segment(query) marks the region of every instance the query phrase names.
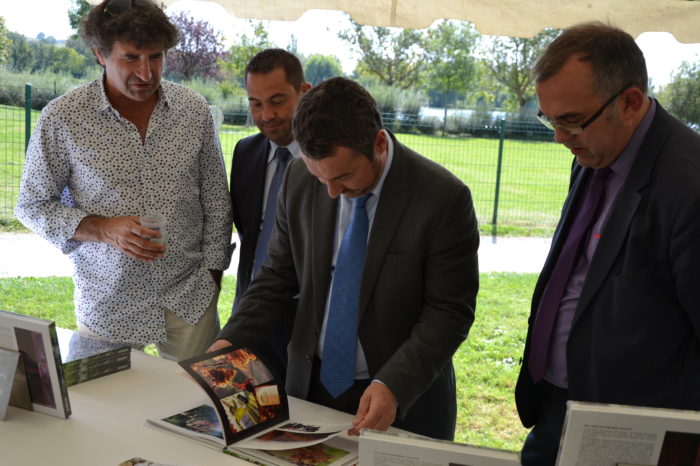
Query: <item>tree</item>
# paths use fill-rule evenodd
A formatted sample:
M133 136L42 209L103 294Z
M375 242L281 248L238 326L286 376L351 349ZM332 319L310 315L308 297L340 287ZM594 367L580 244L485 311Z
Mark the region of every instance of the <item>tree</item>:
M55 56L55 52L56 46L46 43L41 40L34 41L30 41L29 45L33 52L34 61L31 70L32 73L45 71L51 69Z
M93 5L89 4L86 0L72 0L73 6L69 9L68 14L69 22L72 29L77 32L72 36L77 38L81 20L89 12Z
M343 76L343 70L337 58L333 56L317 54L314 54L308 57L304 65L304 72L306 80L314 86L324 80L338 76Z
M690 126L697 129L700 128L700 62L691 63L684 61L680 66L677 72L673 74L672 80L661 92L659 97L671 113Z
M534 76L532 72L537 59L542 53L547 45L561 32L557 29L545 29L532 38L498 37L494 38L487 58L484 62L492 77L506 88L511 94L510 101L522 113L528 103L534 96Z
M338 37L348 43L361 54L358 66L357 72L375 76L381 82L390 86L397 86L404 89L414 87L419 83L425 63L424 50L424 37L420 31L407 29L392 29L385 27L376 27L362 26L351 19L351 29L338 32Z
M9 52L9 57L8 62L12 70L19 72L31 70L34 60L34 52L25 36L15 32L9 32L8 37L12 43Z
M77 78L83 76L86 68L85 63L85 57L72 48L66 47L55 47L51 64L50 70L55 73L61 73L70 74Z
M221 33L214 30L208 22L203 20L197 20L183 11L170 17L171 22L180 30L180 42L168 52L166 59L166 75L172 79L183 80L189 80L195 77L199 77L215 79L219 77L219 61L227 55L223 45L223 38Z
M458 94L463 95L473 87L476 68L476 61L474 57L474 50L481 36L470 23L443 20L437 27L429 29L426 44L427 56L430 64L427 74L428 87L444 95L444 114L443 121L447 122L447 109L450 103L454 101Z
M8 32L5 26L5 21L3 17L0 17L0 63L4 63L10 55L10 51L12 42L8 37Z
M72 6L68 12L68 17L70 26L75 32L65 41L65 46L73 49L84 57L83 76L87 74L93 69L98 66L92 50L88 48L82 40L79 33L80 25L82 20L93 7L87 0L72 0Z
M227 71L232 75L231 79L237 80L243 86L245 69L251 58L259 52L265 49L275 47L275 45L269 40L269 36L262 21L256 22L249 20L249 24L253 27L253 34L250 38L246 33L241 35L238 43L231 46L228 53L228 58L224 66Z

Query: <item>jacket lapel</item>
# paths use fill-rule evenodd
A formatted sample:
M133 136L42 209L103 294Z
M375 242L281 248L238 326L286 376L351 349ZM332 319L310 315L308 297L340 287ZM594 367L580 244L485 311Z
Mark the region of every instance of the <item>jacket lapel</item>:
M328 194L324 185L314 179L313 196L311 212L311 228L312 236L310 241L313 246L311 250L311 260L314 303L313 303L319 325L319 330L324 315L327 297L330 289L332 255L338 204L338 199L332 199Z
M602 238L597 247L590 265L577 307L575 320L588 305L601 286L604 280L608 279L609 272L618 256L628 235L629 229L642 197L641 192L648 185L655 163L668 135L668 130L666 114L657 103L656 114L626 181L619 192L602 233Z
M363 316L373 292L385 256L399 226L405 210L411 196L411 191L409 187L405 153L407 149L392 137L394 148L392 164L383 185L379 201L375 213L366 253L360 295L358 315L358 322L361 322Z
M532 300L533 310L538 309L541 296L551 276L552 271L560 254L568 233L575 218L575 215L582 200L582 196L585 190L586 183L589 178L590 170L585 169L574 162L570 185L570 191L563 205L561 219L553 236L552 243L544 265L535 287ZM534 317L534 311L530 317L531 321Z

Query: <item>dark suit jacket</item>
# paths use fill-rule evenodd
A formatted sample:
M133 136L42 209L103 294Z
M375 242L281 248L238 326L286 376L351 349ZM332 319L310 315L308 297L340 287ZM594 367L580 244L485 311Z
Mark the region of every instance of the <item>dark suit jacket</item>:
M566 350L570 399L574 400L700 410L700 136L670 115L657 103L656 114L627 179L617 197L591 263L579 300ZM552 247L534 291L525 351L516 391L516 403L523 424L528 427L538 422L541 408L527 365L532 325L541 296L571 224L584 186L592 170L576 166L573 172L571 189L564 206L561 220L553 239Z
M235 147L232 161L230 190L233 209L234 223L236 227L241 245L239 252L239 261L236 280L236 290L231 314L236 314L238 306L250 283L254 263L256 247L260 231L268 156L270 151L270 140L261 133L240 140ZM286 342L289 338L297 302L293 300L290 304L290 312L286 313L285 317L277 320L268 340L264 344L266 358L281 368L286 367Z
M261 216L262 209L267 161L270 149L270 141L261 133L240 140L236 145L233 154L230 182L230 190L233 209L233 220L240 239L239 259L236 288L235 308L240 298L245 292L249 284L254 261L256 245L260 230Z
M412 420L400 426L427 435L444 438L453 437L456 414L456 399L452 355L467 336L473 318L478 282L477 252L479 240L476 220L469 189L445 169L422 157L394 140L394 157L379 200L369 240L360 293L358 334L366 356L370 377L379 379L389 387L398 401L398 420ZM258 345L269 333L268 326L283 315L290 299L299 292L299 304L288 350L287 389L292 396L307 398L312 367L331 279L331 265L338 200L330 198L324 185L310 175L302 161L295 161L288 169L278 202L277 223L268 248L269 257L220 336L237 345Z

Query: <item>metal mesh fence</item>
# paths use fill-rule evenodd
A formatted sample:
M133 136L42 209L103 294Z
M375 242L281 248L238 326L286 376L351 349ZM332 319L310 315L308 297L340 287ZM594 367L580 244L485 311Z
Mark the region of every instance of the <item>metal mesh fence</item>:
M14 218L13 211L19 189L19 185L24 163L25 132L25 108L0 104L0 221ZM22 87L0 85L0 93L5 94L23 92Z
M383 115L385 126L393 131L399 141L423 155L446 167L470 187L479 221L483 231L499 234L548 236L553 232L568 185L571 157L566 149L552 141L552 133L537 123L512 120L477 122L460 128L443 137L441 127L434 127L434 121L425 122L418 116ZM0 221L12 220L24 161L25 137L25 108L0 104ZM222 148L227 165L230 170L231 155L237 141L258 131L250 123L247 112L224 113L225 121L239 124L224 123L219 131ZM33 109L31 129L39 112ZM419 190L430 190L431 186L422 186ZM0 93L6 92L1 86Z

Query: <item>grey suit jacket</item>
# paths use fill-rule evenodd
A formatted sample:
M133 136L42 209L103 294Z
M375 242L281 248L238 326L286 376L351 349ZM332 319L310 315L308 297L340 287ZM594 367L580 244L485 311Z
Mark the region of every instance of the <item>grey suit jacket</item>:
M570 398L574 400L700 410L700 136L657 105L656 114L627 179L618 195L591 262L576 310L567 347L567 361ZM531 329L541 296L573 220L575 209L591 170L577 166L573 170L572 184L550 252L534 291L529 324ZM528 427L535 424L540 417L541 403L529 373L527 361L531 336L529 331L516 392L516 403L523 424Z
M478 281L477 251L479 240L475 215L469 189L448 171L400 144L394 138L394 158L382 190L369 239L360 295L358 335L366 356L370 376L384 382L398 399L400 420L418 405L429 408L436 419L424 419L425 423L440 422L441 413L454 413L456 400L451 357L466 337L473 320ZM222 330L221 336L237 345L259 345L268 333L269 323L274 322L289 308L286 304L299 292L299 304L288 349L287 388L289 394L303 398L307 397L312 366L330 284L333 240L338 200L328 196L325 186L308 173L302 161L296 161L288 168L278 201L277 224L269 245L267 261L251 284L235 315ZM441 396L422 396L437 385Z

